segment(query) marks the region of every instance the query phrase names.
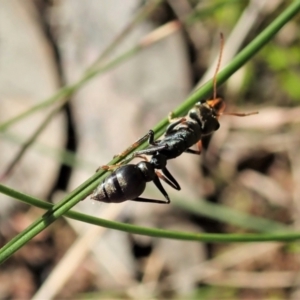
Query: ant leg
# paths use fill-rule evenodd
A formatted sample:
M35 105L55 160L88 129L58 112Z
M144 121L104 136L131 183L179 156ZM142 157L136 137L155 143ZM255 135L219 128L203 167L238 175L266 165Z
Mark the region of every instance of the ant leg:
M154 140L154 132L153 130L149 130L148 134L141 139L140 140L140 141L144 141L146 136L148 137L148 143L153 146L151 149L147 149L135 151L128 159L129 160L130 160L136 157L140 157L140 155L144 154L148 155L152 155L153 154L157 151L164 149L168 147L169 146L165 145L158 146ZM142 158L146 160L144 156L140 158Z
M101 166L96 169L96 172L100 171L101 169L104 170L108 171L112 171L121 166L118 164L114 164L116 165L105 165Z
M201 140L197 142L197 146L198 150L188 149L184 151L184 152L192 154L200 155L202 151L202 144Z
M177 121L182 119L185 117L179 117L173 118L173 112L170 112L168 115L168 119L169 123L177 122Z
M168 117L169 124L170 122L171 124L174 119L173 116L173 112L169 112Z
M142 150L139 150L135 152L127 158L120 163L121 165L126 164L132 160L133 159L137 157L141 157L141 158L145 159L145 157L141 155L153 155L158 151L162 151L160 150L167 149L168 147L168 145L166 144L163 145L156 145L150 148Z
M148 203L166 204L169 204L170 202L170 201L168 198L167 201L161 200L160 200L145 198L138 197L134 199L131 199L131 201L141 202Z
M177 185L171 181L166 177L162 174L159 172L157 171L155 172L158 177L169 185L173 188L177 190L180 190L181 189L178 183L177 184L177 180L176 183Z
M170 202L169 196L168 195L161 184L158 177L155 177L153 181L158 189L160 190L165 197L166 199L166 201L162 200L151 199L147 198L138 197L134 199L130 200L132 201L141 202L150 203L165 204L169 204ZM148 161L147 158L146 158L142 156L138 156L138 157L143 158Z
M142 155L135 155L135 158L137 158L137 157L142 159L148 162L149 161L147 157Z
M104 165L97 168L96 171L97 172L102 169L102 170L111 171L112 171L118 168L123 164L125 163L123 162L118 163L113 165ZM148 161L147 157L141 155L137 155L134 157L138 157L144 159L142 160ZM124 161L127 162L127 160Z
M124 151L118 154L119 155L114 155L114 158L119 157L124 157L129 153L135 148L137 147L147 140L149 140L149 144L151 139L152 142L154 139L154 134L152 130L148 130L150 131L144 136L135 142Z
M153 180L154 183L159 190L164 196L167 201L166 203L168 204L170 203L170 199L167 193L161 183L158 176L155 176Z
M166 130L165 134L167 134L171 133L176 126L182 123L186 122L186 118L184 117L180 118L174 120L176 121L171 121L171 122L166 129Z
M155 141L154 140L154 131L150 129L148 133L148 143L151 145L156 145Z
M115 169L120 167L120 166L125 163L123 162L120 163L119 163L112 165L104 165L97 168L96 171L97 172L102 169L102 170L111 171L115 170ZM142 155L136 155L133 157L138 157L146 161L148 161L147 157ZM126 159L125 162L127 161Z
M148 133L140 139L138 140L129 147L124 151L119 154L114 156L114 158L118 157L124 157L134 149L140 145L148 139L148 143L151 145L156 146L155 148L137 151L135 152L125 160L124 160L116 165L121 165L126 164L132 160L133 158L138 157L142 154L151 155L155 153L157 151L164 149L168 147L167 145L157 146L154 140L154 131L150 129ZM145 159L144 156L143 159Z
M189 149L188 149L183 152L191 154L199 155L202 153L197 150Z
M150 129L147 136L149 137L148 140L149 144L153 146L153 147L142 150L137 151L133 153L133 155L128 158L125 162L127 162L129 161L138 155L142 154L149 155L153 155L157 152L168 148L169 147L167 144L159 145L154 141L154 132L151 130ZM178 120L171 123L167 128L165 134L170 134L177 125L182 123L186 122L186 118L182 117L184 118L179 118Z
M166 167L162 169L164 176L158 172L156 172L156 173L160 179L164 180L167 183L172 187L177 190L181 190L181 188L177 181L173 176L168 170Z
M119 163L112 165L104 165L97 168L96 171L97 172L102 169L102 170L111 171L115 170L115 169L120 167L120 166L125 163L123 162L120 163ZM136 155L133 157L138 157L146 161L148 161L147 157L142 155Z
M157 152L168 148L169 147L168 144L163 144L161 145L155 145L152 147L147 149L141 150L139 150L133 153L132 158L137 157L140 155L153 155Z
M201 154L202 150L202 140L200 140L197 142L197 147L199 152L199 156Z

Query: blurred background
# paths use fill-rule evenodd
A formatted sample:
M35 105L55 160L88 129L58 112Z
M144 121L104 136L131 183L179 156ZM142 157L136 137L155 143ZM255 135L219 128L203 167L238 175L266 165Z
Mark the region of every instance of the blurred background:
M108 163L112 158L142 136L184 100L194 88L212 78L215 68L213 64L220 51L220 31L225 35L225 45L221 68L283 11L289 2L281 0L216 0L212 1L180 0L151 1L133 0L60 0L0 0L0 182L19 191L50 202L55 203L91 176L99 166ZM285 229L298 230L300 211L300 161L299 154L300 88L299 16L289 22L257 55L218 89L218 94L224 98L229 112L259 111L258 115L245 117L221 116L219 130L204 140L205 149L200 157L186 154L168 162L168 167L183 189L178 192L165 186L173 202L168 206L142 203L106 204L93 202L88 198L76 206L75 210L100 217L150 227L181 231L213 233L240 233L263 232ZM61 218L6 261L0 268L0 299L272 299L300 299L299 265L300 266L299 242L288 243L214 244L158 239L109 230L69 219ZM0 246L4 245L42 215L43 211L0 194ZM79 88L72 86L83 78L86 70L92 66L102 67L139 45L144 46L92 79L84 81ZM150 182L143 196L160 199L161 195ZM55 98L57 91L65 86L67 93ZM147 40L143 39L148 33L154 33ZM156 41L161 32L164 37Z

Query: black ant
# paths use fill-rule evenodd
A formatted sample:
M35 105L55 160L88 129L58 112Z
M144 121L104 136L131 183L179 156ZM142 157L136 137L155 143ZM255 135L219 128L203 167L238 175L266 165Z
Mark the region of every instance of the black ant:
M126 156L132 149L138 146L148 139L149 147L143 150L136 151L121 163L126 164L135 157L141 155L158 155L163 156L166 160L175 158L179 156L184 152L198 155L201 154L202 146L202 137L210 134L219 129L220 125L218 119L223 114L239 116L246 116L258 113L257 112L245 113L224 113L225 107L224 99L216 97L217 74L219 70L221 61L224 42L223 36L221 33L221 40L220 53L215 73L213 78L214 92L213 99L198 102L188 113L185 117L174 119L169 114L169 121L170 123L162 139L154 141L154 132L151 130L144 136L123 152L118 156L122 157ZM190 149L195 143L197 146L197 150Z
M160 156L156 156L154 155L149 162L146 157L138 156L139 157L145 159L137 164L129 164L121 166L102 166L101 169L111 170L115 169L94 191L90 198L99 201L109 203L119 203L128 200L143 202L163 204L170 204L170 199L167 193L161 184L160 179L164 181L176 190L180 190L180 187L176 180L166 168L166 161ZM152 181L164 196L166 200L160 200L138 197L145 191L146 183ZM163 174L155 170L157 166L161 169Z
M143 137L118 156L124 157L135 147L148 140L150 146L146 149L134 152L131 156L120 164L112 166L103 166L102 169L110 170L114 170L98 187L93 193L91 198L98 201L119 203L128 200L165 204L170 203L170 200L159 179L163 180L176 190L180 190L180 186L166 168L167 160L175 158L179 156L184 152L200 155L202 148L202 137L210 134L217 130L220 126L218 119L224 113L225 105L223 99L216 97L216 78L220 65L224 41L221 33L221 50L216 70L214 76L214 95L213 99L199 102L188 112L187 116L176 119L169 118L170 124L167 128L164 136L161 140L154 141L154 132L151 130ZM145 191L146 183L152 181L165 197L166 201L138 197ZM145 160L136 165L132 164L126 164L135 157L140 157ZM257 113L257 112L245 114L233 113L227 113L227 114L239 116L245 116ZM149 163L143 155L153 155ZM189 149L195 144L197 144L198 150ZM162 169L162 174L154 169Z

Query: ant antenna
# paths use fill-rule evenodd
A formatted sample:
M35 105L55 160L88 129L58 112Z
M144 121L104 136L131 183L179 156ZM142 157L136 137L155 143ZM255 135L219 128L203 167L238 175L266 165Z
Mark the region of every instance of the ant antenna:
M228 112L223 113L219 114L219 116L222 115L230 115L242 117L252 115L258 114L258 111L253 111L255 112L244 113Z
M221 62L224 46L224 38L223 33L220 33L220 52L218 60L216 69L214 74L213 81L213 90L214 88L213 100L216 100L217 98L217 75L220 68ZM220 112L225 109L225 108L224 104L223 107L217 115L217 116L226 115L230 115L242 117L252 115L258 114L258 111L251 112L247 113L227 112Z
M217 95L217 75L220 68L223 51L224 45L224 38L223 33L220 33L220 41L221 39L220 48L220 52L218 60L216 69L214 74L213 81L213 88L214 90L213 99L216 99Z

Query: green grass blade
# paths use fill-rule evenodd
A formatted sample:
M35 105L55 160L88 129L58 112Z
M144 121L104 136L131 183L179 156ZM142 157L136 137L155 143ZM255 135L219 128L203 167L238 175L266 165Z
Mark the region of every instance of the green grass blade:
M300 233L289 231L288 227L281 226L280 233L250 234L207 234L205 233L201 234L185 232L180 232L165 230L154 228L149 228L117 222L107 220L72 211L69 211L64 214L73 219L100 226L132 233L145 235L155 237L186 240L196 241L223 242L238 242L261 241L288 241L295 240L300 238ZM53 205L49 203L41 201L33 197L21 193L3 185L0 185L0 192L31 204L44 209L48 209L49 207L53 207ZM6 258L0 251L0 264ZM252 219L255 221L256 217Z
M244 228L254 230L261 232L288 231L289 227L280 223L262 218L249 215L221 205L214 204L204 200L200 202L194 203L172 200L173 205L197 215L204 216L223 222ZM28 204L44 209L52 209L53 204L45 202L33 197L19 192L8 187L0 184L0 192ZM63 214L73 219L100 226L106 227L105 219L97 218L84 214L73 211L69 211ZM123 224L115 222L116 229L123 231Z

